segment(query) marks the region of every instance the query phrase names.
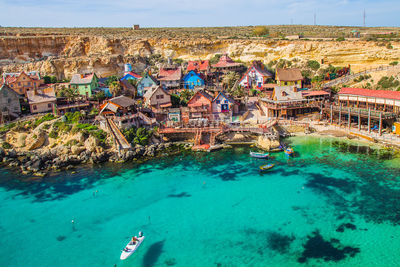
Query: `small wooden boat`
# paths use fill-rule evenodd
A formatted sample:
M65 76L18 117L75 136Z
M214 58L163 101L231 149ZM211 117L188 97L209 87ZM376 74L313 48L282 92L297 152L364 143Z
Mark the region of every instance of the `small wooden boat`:
M263 171L268 170L274 167L276 165L274 164L267 164L259 167L261 171L262 170Z
M250 152L250 156L255 158L259 158L264 159L269 157L269 153L264 153Z
M289 147L290 148L285 149L285 152L284 153L289 157L293 155L294 154L294 150L293 149Z

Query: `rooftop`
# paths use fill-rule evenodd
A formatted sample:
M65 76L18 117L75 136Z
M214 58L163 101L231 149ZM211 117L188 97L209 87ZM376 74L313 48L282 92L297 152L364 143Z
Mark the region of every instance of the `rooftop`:
M74 74L71 79L70 84L89 84L91 83L93 78L95 74L93 73L89 73L91 74Z
M400 100L400 91L395 91L379 90L375 90L359 88L342 88L339 92L338 94L347 95L355 95L362 96L379 98L390 99Z
M290 69L279 69L279 67L276 71L276 76L278 80L278 77L280 81L296 81L303 80L303 77L301 73L300 69L294 69L296 68Z
M47 87L47 88L39 90L31 90L27 91L27 97L30 104L37 103L39 103L52 102L57 100L56 97L55 91L53 87Z
M239 66L242 64L233 61L227 54L225 54L220 57L219 62L213 65L212 66L212 67L217 68L234 67Z
M160 68L159 74L158 76L158 80L163 81L173 81L180 80L182 75L182 72L180 67L175 67L177 68Z

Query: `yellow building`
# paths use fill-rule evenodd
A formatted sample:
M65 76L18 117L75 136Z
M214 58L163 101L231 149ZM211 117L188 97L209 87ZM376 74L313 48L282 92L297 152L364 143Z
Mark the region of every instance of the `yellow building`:
M302 83L304 79L299 69L279 69L279 67L276 71L276 79L278 86L295 86L298 88L302 88Z

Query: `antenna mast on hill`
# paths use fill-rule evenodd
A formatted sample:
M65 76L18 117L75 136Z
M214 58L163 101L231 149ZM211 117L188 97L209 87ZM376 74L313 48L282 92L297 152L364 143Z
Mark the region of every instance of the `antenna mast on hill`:
M366 27L366 12L364 8L363 17L363 27Z

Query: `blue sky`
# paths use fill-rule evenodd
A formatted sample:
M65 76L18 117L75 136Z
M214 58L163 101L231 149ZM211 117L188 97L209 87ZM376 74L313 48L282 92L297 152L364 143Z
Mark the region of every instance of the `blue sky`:
M400 26L400 0L394 0L339 0L335 1L327 0L204 0L197 1L177 0L150 0L144 1L128 0L0 0L0 7L1 13L0 26L22 26L33 27L37 26L50 27L129 27L134 24L139 24L143 27L170 27L193 26L236 26L259 25L296 24L313 24L314 11L317 15L317 25L333 25L360 26L363 22L363 10L366 10L367 17L366 22L367 26Z

